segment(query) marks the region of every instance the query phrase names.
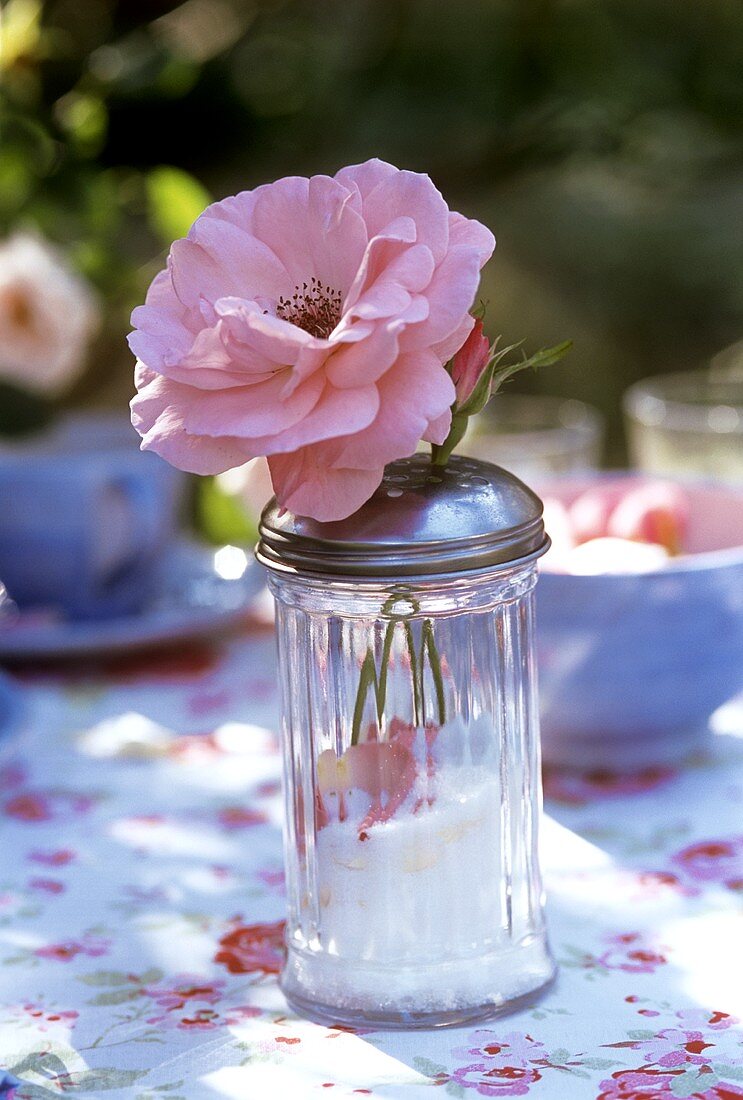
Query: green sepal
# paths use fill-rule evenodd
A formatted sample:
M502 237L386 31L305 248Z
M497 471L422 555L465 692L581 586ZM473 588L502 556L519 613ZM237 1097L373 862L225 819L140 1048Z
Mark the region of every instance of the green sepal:
M499 365L508 354L521 346L521 342L496 351L497 340L493 345L490 361L482 372L471 394L461 406L453 405L451 427L446 439L442 445L432 445L432 466L443 470L455 448L465 435L469 418L482 411L492 395L510 378L527 368L537 369L558 362L572 346L572 341L568 340L549 348L541 349L531 356L503 366Z

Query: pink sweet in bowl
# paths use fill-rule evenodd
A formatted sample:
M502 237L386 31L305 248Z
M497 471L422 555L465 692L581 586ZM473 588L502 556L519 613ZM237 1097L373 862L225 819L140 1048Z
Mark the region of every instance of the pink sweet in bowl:
M711 714L743 689L743 487L653 480L634 475L601 474L539 485L554 549L545 557L537 592L539 664L543 753L547 762L578 768L634 769L677 761L704 744Z

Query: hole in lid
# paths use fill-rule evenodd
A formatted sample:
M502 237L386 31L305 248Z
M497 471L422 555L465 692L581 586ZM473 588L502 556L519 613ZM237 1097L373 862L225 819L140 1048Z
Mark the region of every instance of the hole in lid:
M387 496L393 498L399 497L403 495L403 490L399 488L391 488L387 490Z
M477 485L488 485L488 480L480 475L473 475L470 480L470 484Z

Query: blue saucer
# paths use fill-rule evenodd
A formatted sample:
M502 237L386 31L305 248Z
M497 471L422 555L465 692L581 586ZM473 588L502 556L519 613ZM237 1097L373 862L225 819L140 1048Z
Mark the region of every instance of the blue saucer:
M8 677L0 672L0 743L8 737L15 731L19 724L23 708L21 689Z

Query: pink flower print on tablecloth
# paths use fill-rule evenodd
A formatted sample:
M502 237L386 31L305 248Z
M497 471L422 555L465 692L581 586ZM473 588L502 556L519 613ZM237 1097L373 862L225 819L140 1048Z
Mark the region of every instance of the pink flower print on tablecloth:
M180 1015L175 1014L170 1017L154 1017L146 1021L151 1024L156 1024L160 1028L174 1027L182 1031L210 1031L225 1027L239 1025L250 1019L262 1014L260 1009L254 1006L243 1005L231 1008L221 1013L215 1009L193 1007L186 1013Z
M668 1028L658 1032L653 1038L633 1042L632 1047L642 1052L643 1059L646 1063L668 1069L675 1069L688 1065L707 1065L710 1057L704 1052L712 1049L713 1044L705 1042L702 1031L688 1031L680 1029Z
M623 797L642 794L667 784L678 775L676 770L664 767L649 768L639 772L621 773L602 770L579 772L546 766L544 770L544 789L545 797L564 804L578 806L602 799Z
M63 1010L57 1011L46 1008L40 1004L31 1002L23 1004L17 1012L19 1018L22 1013L39 1031L46 1032L53 1030L61 1026L72 1029L78 1021L79 1013L75 1010Z
M655 899L671 893L684 897L693 896L697 893L696 888L690 888L683 883L677 874L666 871L651 871L639 872L636 876L636 882L639 888L640 896L645 899Z
M681 1010L676 1013L677 1018L683 1023L717 1031L723 1031L740 1024L739 1018L721 1011L709 1011L699 1008L694 1009Z
M612 1074L610 1079L602 1081L599 1086L600 1090L595 1100L664 1100L673 1097L672 1087L675 1075L652 1068L647 1067L633 1070L621 1070Z
M225 981L206 981L182 975L166 981L159 986L143 990L163 1011L148 1017L146 1022L165 1029L176 1027L180 1031L213 1031L219 1027L233 1026L261 1015L261 1010L250 1004L240 1004L225 1008L220 1003L225 992Z
M103 987L104 991L87 1003L94 1005L110 1003L131 1004L131 1010L118 1017L120 1025L129 1024L135 1020L146 1023L152 1029L149 1035L170 1031L213 1030L242 1023L261 1014L261 1009L251 1005L223 1005L227 983L221 979L209 979L201 975L181 974L166 976L157 968L141 974L102 970L86 974L81 980L94 987Z
M53 849L51 850L36 850L29 852L27 858L29 862L33 862L46 867L59 867L66 866L76 859L76 853L70 849Z
M270 892L282 896L286 894L285 873L283 868L264 868L257 871L256 876Z
M658 968L667 964L668 960L665 953L667 949L658 944L645 933L638 931L630 931L603 936L603 942L607 945L601 953L594 954L571 944L564 945L564 956L559 960L562 966L582 969L588 971L588 976L605 975L612 971L620 971L635 974L653 974Z
M699 841L685 847L672 856L672 862L694 881L706 883L721 883L730 889L743 890L743 835L736 835L726 838L712 839Z
M261 811L245 806L225 806L217 812L217 819L221 827L229 831L244 829L266 824L268 820L266 814Z
M278 974L283 966L285 921L256 924L247 926L239 925L219 940L220 950L214 955L214 961L224 966L233 974L251 973Z
M177 975L157 985L145 987L144 992L157 1006L169 1011L182 1009L190 1002L196 1000L212 1005L218 1002L224 991L225 982L221 980L207 982L191 975Z
M463 1088L475 1090L481 1096L522 1096L527 1094L531 1086L540 1080L542 1075L537 1066L543 1067L549 1063L544 1045L527 1034L514 1032L501 1035L486 1029L480 1029L470 1034L467 1045L452 1051L452 1057L465 1063L454 1071L451 1080Z
M657 968L667 963L667 957L645 938L641 932L633 931L606 937L606 942L610 945L596 960L597 965L602 966L609 970L619 970L629 973L654 973Z
M85 815L94 807L96 799L92 796L66 790L37 790L27 789L18 792L0 804L0 812L6 816L20 822L31 824L51 822L68 822Z
M523 1065L538 1059L544 1059L546 1055L544 1044L534 1039L529 1034L514 1032L501 1036L488 1029L479 1029L469 1035L467 1046L451 1051L454 1057L464 1059L470 1058L495 1060L503 1062L516 1062Z
M705 1091L693 1094L691 1100L741 1100L743 1097L743 1087L727 1082L718 1082Z
M491 1066L487 1063L477 1063L456 1069L450 1080L466 1089L474 1089L478 1095L489 1097L522 1096L528 1094L531 1086L540 1080L542 1075L537 1069L518 1066Z
M615 1072L609 1080L602 1081L599 1086L602 1091L597 1095L596 1100L672 1100L675 1096L684 1095L690 1100L741 1100L743 1096L743 1088L735 1084L718 1081L707 1089L701 1089L690 1094L685 1089L682 1093L674 1092L673 1087L681 1075L679 1071L668 1073L648 1067L642 1067L634 1070L624 1070Z
M33 954L39 958L63 962L68 962L80 955L91 957L98 957L106 954L111 946L111 939L87 933L78 939L49 944L36 949Z
M29 880L28 885L30 889L36 892L54 896L62 893L66 890L65 884L55 879L38 877Z
M25 766L18 761L12 761L1 767L0 768L0 791L7 791L18 787L27 781L27 772Z
M226 1021L215 1007L223 997L225 984L223 980L209 981L189 975L176 975L155 985L146 987L141 991L153 1001L153 1015L147 1017L146 1022L161 1028L178 1028L182 1030L211 1030L224 1025Z
M652 1100L672 1095L690 1097L694 1100L732 1100L743 1095L743 1088L719 1079L718 1075L724 1075L726 1068L743 1063L743 1058L718 1049L716 1031L728 1029L720 1027L727 1019L725 1014L694 1009L674 1013L682 1022L696 1016L707 1031L674 1027L663 1029L656 1033L606 1045L614 1049L629 1049L636 1051L643 1064L633 1069L620 1071L601 1083L602 1091L596 1100ZM705 1079L713 1082L705 1089Z

